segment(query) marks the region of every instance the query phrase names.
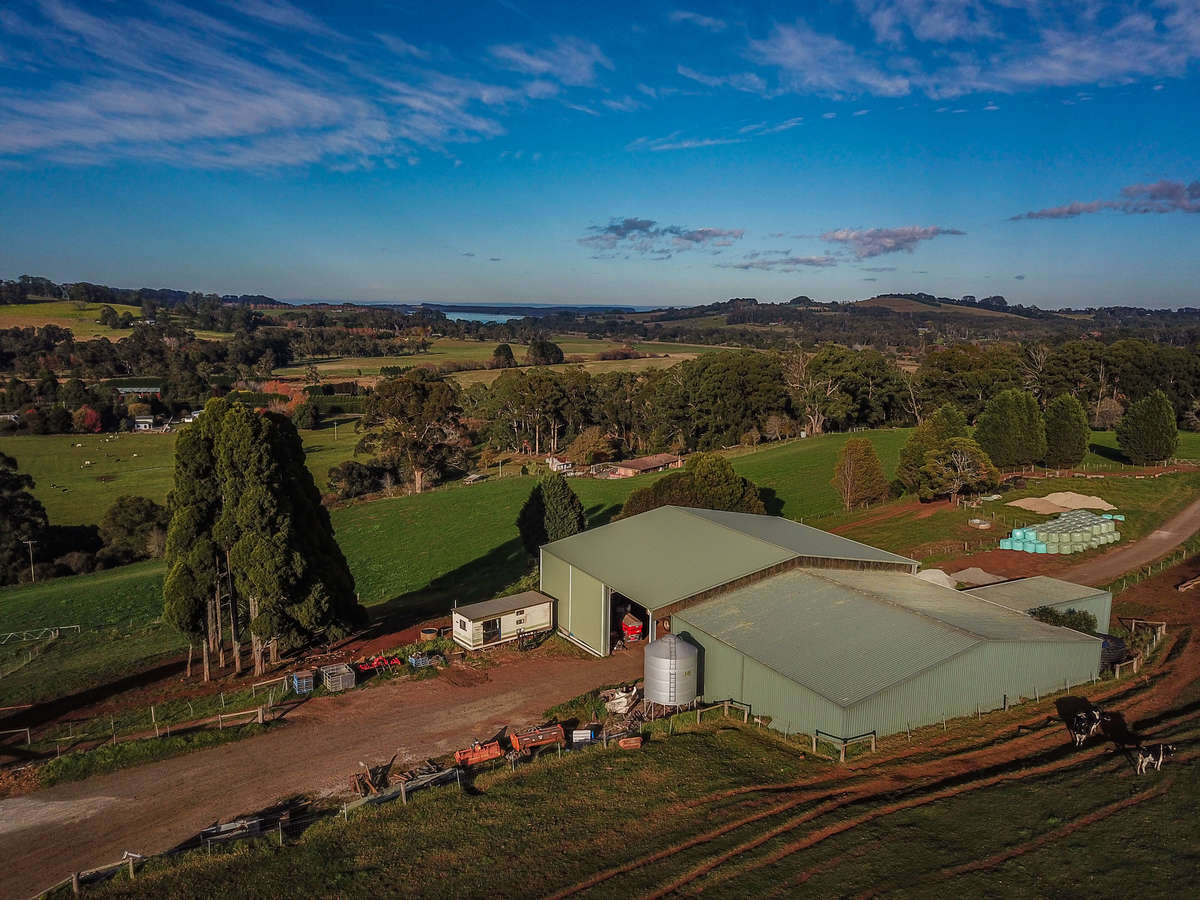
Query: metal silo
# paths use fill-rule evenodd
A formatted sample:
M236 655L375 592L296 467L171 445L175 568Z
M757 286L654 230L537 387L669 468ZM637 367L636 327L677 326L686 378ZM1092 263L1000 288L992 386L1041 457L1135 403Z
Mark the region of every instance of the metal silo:
M644 651L644 692L646 701L664 706L684 706L692 703L697 697L697 683L699 655L696 647L676 636L669 634L649 644Z

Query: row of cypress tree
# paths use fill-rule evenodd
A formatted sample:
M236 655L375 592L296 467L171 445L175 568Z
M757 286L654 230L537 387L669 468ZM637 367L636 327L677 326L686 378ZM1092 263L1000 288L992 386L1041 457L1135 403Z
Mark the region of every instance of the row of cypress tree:
M242 670L242 639L249 636L254 674L262 674L266 651L276 661L280 647L286 650L320 639L338 639L365 620L365 612L356 600L353 575L334 537L330 518L304 460L302 444L294 426L286 418L215 398L208 403L198 422L182 431L177 441L173 489L168 500L171 517L164 554L168 570L164 586L164 619L201 647L205 681L210 678L210 654L215 651L224 659L224 635L228 629L235 673Z

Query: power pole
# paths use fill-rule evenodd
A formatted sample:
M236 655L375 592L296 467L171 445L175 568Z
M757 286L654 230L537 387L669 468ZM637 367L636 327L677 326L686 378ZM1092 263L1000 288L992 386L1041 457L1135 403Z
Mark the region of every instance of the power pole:
M36 578L34 566L33 545L39 542L33 540L22 541L29 547L30 566L31 576L31 583L35 582Z

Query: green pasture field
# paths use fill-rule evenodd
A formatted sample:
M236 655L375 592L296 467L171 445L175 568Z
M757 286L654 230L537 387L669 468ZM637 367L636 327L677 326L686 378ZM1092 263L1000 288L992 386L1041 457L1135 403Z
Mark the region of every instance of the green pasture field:
M96 524L111 504L121 495L139 495L164 504L173 481L174 433L119 433L114 439L106 435L0 435L0 451L16 458L20 470L35 479L34 494L43 502L52 525ZM343 424L335 434L332 426L300 431L306 451L308 465L320 490L327 489L329 467L352 457L358 437L351 424Z
M694 358L695 354L691 353L673 352L667 357L660 356L644 358L609 360L593 360L582 363L567 363L545 367L551 371L566 371L576 368L581 368L593 375L609 372L643 371L649 369L669 368L684 360ZM482 369L455 373L450 376L464 387L479 383L490 385L505 371L512 370Z
M0 328L25 327L37 327L53 324L70 330L78 341L103 337L114 341L130 335L130 330L111 328L99 325L97 321L104 304L92 303L79 305L74 301L53 300L45 302L22 304L0 305ZM109 304L119 315L127 311L136 319L142 316L140 307L118 304Z
M439 338L434 340L430 352L410 355L378 357L337 357L316 359L312 363L325 378L376 376L384 366L433 365L449 362L463 362L484 363L490 360L498 342ZM619 341L598 340L575 334L558 334L550 336L567 357L580 356L592 357L601 352L631 346ZM710 352L722 348L703 345L677 344L658 342L637 342L631 345L642 352L658 354L667 353L674 357ZM304 375L311 362L303 361L294 365L276 369L275 374L281 377L296 377ZM525 344L509 342L518 363L522 365L529 347ZM589 360L590 365L604 361Z
M454 786L415 793L406 803L366 808L319 822L281 848L273 837L229 847L152 859L131 882L123 873L96 889L101 896L210 896L234 885L245 895L349 896L405 891L431 897L549 895L603 872L613 872L584 896L657 896L686 874L694 878L682 892L745 896L858 896L884 893L906 897L1034 895L1043 896L1175 896L1180 885L1193 882L1198 861L1192 805L1200 782L1198 767L1177 764L1148 779L1134 779L1096 757L1047 773L1024 774L1021 761L999 766L1010 779L991 786L963 785L957 794L935 800L929 795L950 782L914 783L838 808L821 809L837 795L838 772L783 739L716 717L699 726L681 716L672 736L659 723L641 751L595 749L475 775L473 789L463 794ZM834 779L827 797L807 800L782 786L793 780L823 776ZM1141 795L1169 777L1174 782L1166 793ZM790 847L825 828L824 839ZM736 792L751 785L782 787L776 790ZM993 863L978 870L957 868L981 860Z

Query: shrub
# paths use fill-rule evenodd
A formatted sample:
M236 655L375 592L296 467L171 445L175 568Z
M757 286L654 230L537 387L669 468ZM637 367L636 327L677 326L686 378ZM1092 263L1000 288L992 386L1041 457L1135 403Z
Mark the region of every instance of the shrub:
M669 473L647 487L632 491L622 508L621 517L624 518L662 506L671 505L762 514L766 510L754 483L736 473L727 459L716 454L693 454L684 469Z
M517 365L516 360L510 345L506 343L502 343L496 347L493 353L490 365L491 368L498 369L511 368Z
M1031 610L1029 614L1034 618L1045 623L1056 626L1069 628L1078 631L1091 634L1097 633L1097 621L1095 616L1090 612L1071 609L1061 612L1051 607L1043 606Z
M162 541L170 516L164 507L147 498L133 495L125 495L117 498L105 513L99 524L99 535L105 546L105 562L121 560L126 562L149 557L156 548L161 552Z
M535 338L530 342L527 357L528 364L532 366L541 366L558 364L563 362L564 358L563 352L559 346L543 338Z

